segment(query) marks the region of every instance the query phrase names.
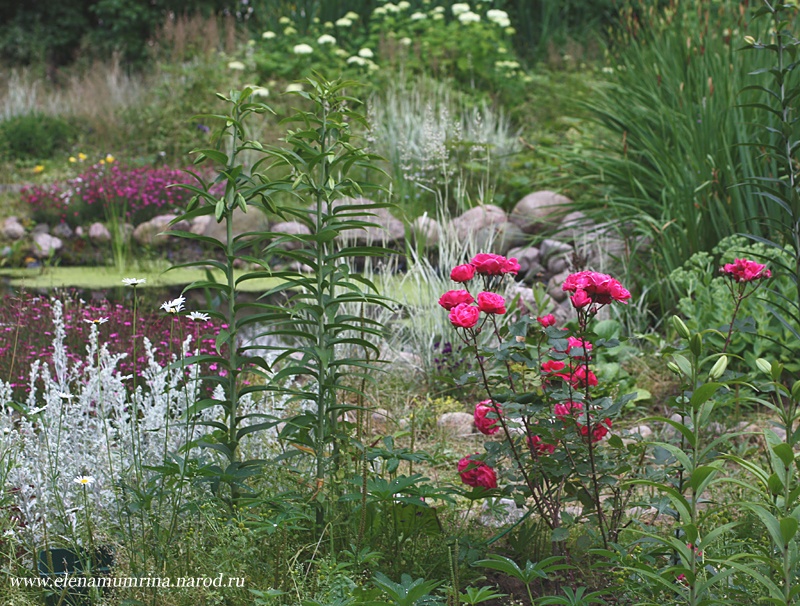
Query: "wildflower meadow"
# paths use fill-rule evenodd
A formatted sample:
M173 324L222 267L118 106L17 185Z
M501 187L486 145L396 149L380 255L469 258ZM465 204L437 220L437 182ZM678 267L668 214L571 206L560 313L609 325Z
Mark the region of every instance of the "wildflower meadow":
M0 428L0 603L9 605L460 606L795 604L800 602L800 151L797 1L706 1L385 0L65 2L58 9L0 8Z

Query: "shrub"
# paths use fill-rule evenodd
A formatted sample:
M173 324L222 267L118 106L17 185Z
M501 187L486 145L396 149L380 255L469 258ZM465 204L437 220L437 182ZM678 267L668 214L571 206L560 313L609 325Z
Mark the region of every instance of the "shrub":
M60 118L35 112L10 118L0 123L0 156L12 160L39 160L52 158L56 152L67 149L74 140L77 133L75 128L66 121Z

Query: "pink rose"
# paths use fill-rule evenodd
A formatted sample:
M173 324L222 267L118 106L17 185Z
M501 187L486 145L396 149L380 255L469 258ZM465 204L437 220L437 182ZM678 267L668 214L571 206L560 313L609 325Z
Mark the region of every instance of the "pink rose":
M500 412L500 405L493 406L491 400L485 400L475 405L474 414L474 423L477 429L482 433L486 435L492 435L498 432L501 427L497 418ZM494 418L486 418L489 413L495 414Z
M556 324L556 319L553 314L549 314L544 316L536 318L540 325L546 328L552 326Z
M548 360L542 364L542 371L546 373L550 373L559 371L565 369L565 364L563 361L553 360Z
M561 376L566 380L570 382L573 386L582 388L588 386L592 387L598 385L598 380L595 374L591 371L587 372L585 366L580 365L569 375Z
M477 297L478 307L482 312L489 314L506 314L505 301L502 296L495 293L487 292L480 292Z
M577 290L571 298L571 302L574 308L579 309L589 305L592 301L591 297L583 290Z
M575 337L570 336L568 339L568 345L567 349L565 353L577 359L584 359L584 355L578 355L571 353L571 350L576 349L583 349L584 353L588 354L592 349L593 345L589 342Z
M477 323L479 318L480 312L479 308L465 303L460 303L450 310L449 319L452 325L458 328L473 328Z
M516 275L520 270L520 265L516 258L510 258L506 260L506 261L501 271L504 274L511 274Z
M568 401L554 405L554 414L558 419L563 421L564 419L572 414L583 410L583 402Z
M474 277L475 269L471 264L463 264L452 269L450 276L453 281L463 283L470 281Z
M734 263L724 265L719 271L737 282L750 282L771 277L771 272L765 265L746 259L735 259Z
M483 462L471 460L469 456L461 459L458 463L458 471L463 483L469 486L476 487L481 487L489 489L497 488L497 478L494 470Z
M441 296L438 303L445 309L449 311L458 305L463 303L466 304L470 304L474 302L472 295L467 290L451 290Z
M600 422L599 422L592 428L592 442L597 442L603 439L608 434L612 424L611 419L607 418ZM582 436L587 437L589 432L587 426L579 425L579 430Z
M615 279L608 275L590 271L584 271L569 275L562 285L564 292L573 292L572 301L573 306L579 309L591 303L602 305L608 304L614 301L625 303L631 298L630 292L626 289Z
M556 446L555 444L550 444L542 441L541 437L537 435L534 435L529 437L527 441L529 448L537 452L537 454L552 454L555 452Z
M490 253L479 253L470 262L474 267L477 273L490 276L502 274L508 260L503 256Z

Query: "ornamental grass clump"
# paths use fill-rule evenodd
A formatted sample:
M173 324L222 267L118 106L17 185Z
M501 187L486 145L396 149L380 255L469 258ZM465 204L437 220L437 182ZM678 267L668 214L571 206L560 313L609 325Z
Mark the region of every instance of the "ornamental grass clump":
M499 438L486 443L486 452L461 459L457 467L463 483L475 489L466 495L474 499L499 494L512 497L519 503L526 503L548 524L555 550L565 551L564 541L575 518L563 511L567 500L578 501L593 522L593 530L604 546L616 540L620 529L621 510L631 495L622 486L622 478L631 471L618 436L612 436L613 418L633 394L620 396L615 400L597 395L598 379L593 369L593 357L599 347L612 347L618 343L593 335L590 324L602 308L613 303L626 304L632 296L616 278L589 270L569 275L563 284L577 315L577 336L571 336L566 328L558 327L553 314L509 320L507 301L497 292L508 278L520 270L516 259L482 252L451 270L451 279L465 288L444 293L439 301L466 350L475 356L478 370L470 380L481 385L489 397L475 405L474 418L476 428L488 437L499 433ZM480 292L474 293L467 288L478 280ZM494 336L492 344L481 335L487 332Z

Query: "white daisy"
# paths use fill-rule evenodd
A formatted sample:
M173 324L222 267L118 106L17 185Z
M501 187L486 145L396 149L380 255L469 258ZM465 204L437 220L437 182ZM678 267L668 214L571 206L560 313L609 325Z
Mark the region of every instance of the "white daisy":
M73 482L85 486L91 486L96 481L94 477L88 476L81 476L74 478Z
M210 317L208 314L200 312L192 311L194 312L189 313L187 317L191 320L196 321L205 321L205 322L209 321Z
M130 278L125 278L121 281L127 286L135 287L146 283L146 279Z
M107 317L100 317L102 318L92 319L86 319L86 317L83 321L88 324L103 324L107 322L108 322L109 318Z
M166 302L161 305L161 309L168 313L177 314L181 312L183 308L185 301L185 297L182 296L174 300Z

